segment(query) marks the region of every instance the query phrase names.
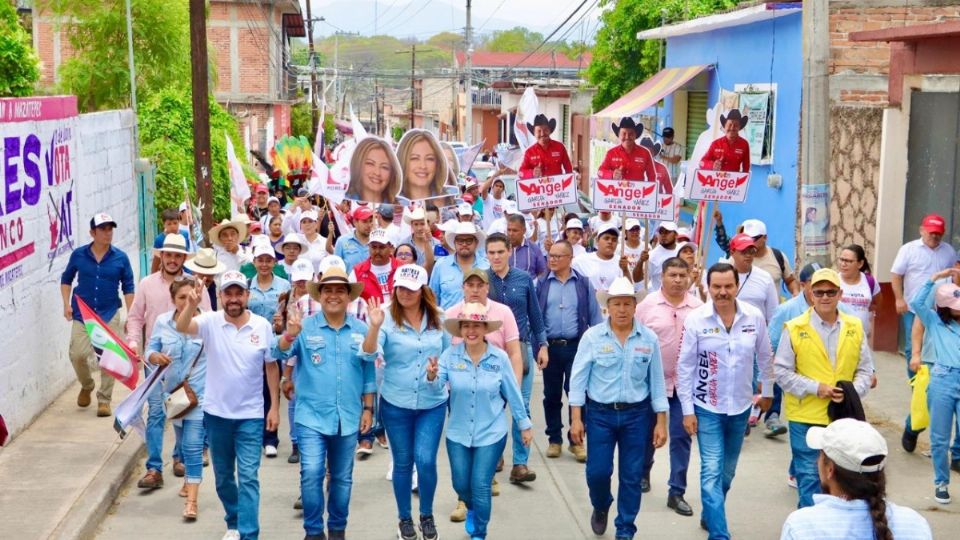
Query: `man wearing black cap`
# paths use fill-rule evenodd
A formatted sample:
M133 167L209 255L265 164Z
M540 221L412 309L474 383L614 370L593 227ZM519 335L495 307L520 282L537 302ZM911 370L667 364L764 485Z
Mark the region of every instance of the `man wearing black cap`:
M647 149L637 144L637 139L643 132L643 124L636 124L631 117L623 117L619 124L613 124L612 128L621 144L609 149L598 171L598 175L602 178L608 179L645 180L649 182L656 182L656 174L653 157Z
M544 114L538 114L535 118L533 124L527 124L528 129L533 133L537 142L527 149L518 172L520 178L536 178L573 172L572 165L565 147L561 142L552 140L551 135L556 126L556 119L548 119Z
M672 181L676 181L678 175L680 171L679 163L684 157L683 146L676 142L674 138L675 134L673 127L665 127L662 133L663 144L660 153L660 158L666 166L669 172Z
M129 312L134 299L134 277L128 255L111 245L116 223L108 214L100 212L90 219L91 243L73 251L61 278L61 289L65 319L72 323L69 356L81 388L76 402L79 407L90 406L90 397L95 385L90 373L88 359L93 350L77 304L77 297L82 298L89 307L119 335L123 334L123 324L120 314L121 303L117 293L118 288L122 289L124 302ZM114 378L101 370L101 386L97 395L98 403L97 416L104 417L112 416L110 407ZM77 285L73 288L73 282L76 277Z

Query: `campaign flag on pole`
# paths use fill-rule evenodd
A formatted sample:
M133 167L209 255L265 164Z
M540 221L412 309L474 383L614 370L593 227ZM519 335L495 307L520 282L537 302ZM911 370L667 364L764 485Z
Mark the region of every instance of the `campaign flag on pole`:
M469 171L475 161L481 152L485 139L484 140L474 145L459 152L457 152L460 169L461 172L465 174Z
M231 188L230 193L233 204L231 206L231 219L246 218L246 213L243 207L244 202L251 197L251 195L241 163L237 157L231 140L228 134L225 133L228 168L231 181Z
M351 125L353 132L353 136L356 142L358 142L368 136L368 134L365 128L354 113L352 102L349 106L349 110Z
M135 388L138 380L138 370L136 369L139 358L81 298L75 295L82 318L92 346L99 359L99 366L108 373L131 390Z
M520 147L524 151L537 141L534 136L527 126L527 123L532 123L539 110L539 104L533 85L526 88L518 104L514 124L514 128L515 136Z
M114 428L123 439L131 427L145 439L146 427L143 416L143 410L149 397L157 385L161 383L166 365L153 370L147 378L138 387L119 403L114 412L115 417Z
M325 133L324 132L325 110L326 104L325 100L321 100L319 120L315 137L315 141L313 146L315 154L324 155L324 146L325 142L324 137ZM317 159L314 159L314 163L316 163Z

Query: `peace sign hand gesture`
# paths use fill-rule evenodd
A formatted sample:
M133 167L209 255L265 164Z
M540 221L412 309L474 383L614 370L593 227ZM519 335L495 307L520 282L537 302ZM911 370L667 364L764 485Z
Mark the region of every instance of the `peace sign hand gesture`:
M294 308L288 311L287 323L285 332L287 336L291 341L296 339L296 338L302 330L302 315L299 310Z
M428 360L426 368L427 378L430 382L436 379L439 371L438 358L434 356L432 356L427 359Z

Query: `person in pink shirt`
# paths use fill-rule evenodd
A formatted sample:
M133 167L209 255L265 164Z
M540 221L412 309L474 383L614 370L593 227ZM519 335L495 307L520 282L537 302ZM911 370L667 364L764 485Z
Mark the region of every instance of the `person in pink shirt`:
M675 392L676 366L685 319L690 312L704 303L699 298L688 293L691 278L689 265L680 257L671 257L662 263L662 280L660 290L651 293L638 304L636 311L638 321L652 330L659 338L666 391L670 408L669 415L670 470L667 505L681 516L693 516L693 510L684 498L691 448L691 438L683 428L683 416L679 399ZM646 492L650 489L649 479L654 451L648 452L641 489Z
M126 340L131 349L139 353L143 348L144 336L151 336L157 316L175 309L170 290L171 283L183 276L184 263L189 255L183 234L175 233L165 235L162 247L158 249L161 269L143 278L136 289L134 299L127 317L126 326ZM156 489L162 487L162 452L165 415L163 408L161 388L159 386L148 398L148 415L146 435L148 454L146 465L147 472L137 485L143 489ZM185 467L179 457L179 437L173 455L174 464L173 468L175 476L182 477L185 473ZM210 300L208 295L204 295L201 304L203 310L210 310Z

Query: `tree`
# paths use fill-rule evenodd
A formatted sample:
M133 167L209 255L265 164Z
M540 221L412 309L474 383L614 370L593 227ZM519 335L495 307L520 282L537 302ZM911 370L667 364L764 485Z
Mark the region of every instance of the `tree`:
M142 156L149 158L157 166L155 204L158 211L168 208L177 208L183 200L183 178L187 179L191 200L197 201L194 183L192 94L188 83L169 87L153 93L140 105L138 113ZM247 161L236 120L210 96L210 129L214 216L215 221L230 217L230 180L227 166L225 133L229 134L241 162Z
M509 30L501 30L495 31L482 42L482 49L495 52L529 52L539 45L543 41L544 37L541 33L531 31L526 28L519 26Z
M439 48L447 50L451 50L457 48L463 50L464 36L460 34L451 32L442 32L429 38L426 43L430 48Z
M121 0L51 0L50 6L55 14L65 22L61 23L74 54L59 67L60 91L77 95L80 111L91 111L130 106L130 93L125 1ZM174 81L190 81L190 56L188 3L183 1L155 0L131 0L135 66L138 97L144 99Z
M20 24L16 10L9 1L3 0L0 3L0 74L0 97L16 97L27 96L33 93L39 76L39 60L31 45L30 37Z
M694 18L734 7L738 0L601 0L601 8L605 8L601 16L601 26L597 33L592 60L587 72L588 79L598 88L592 103L596 110L602 109L657 72L661 68L658 64L660 42L653 40L640 41L635 38L638 32L661 26L661 16L668 22L677 22L684 19Z

